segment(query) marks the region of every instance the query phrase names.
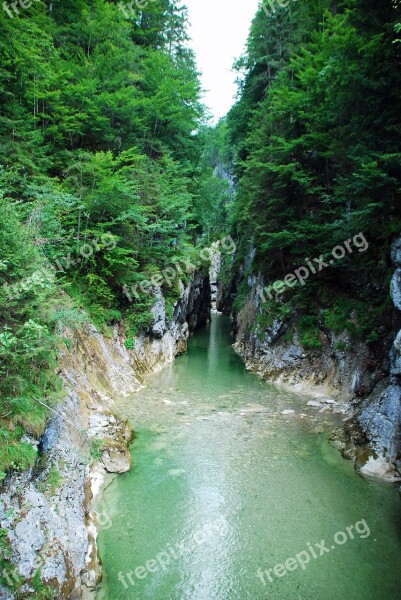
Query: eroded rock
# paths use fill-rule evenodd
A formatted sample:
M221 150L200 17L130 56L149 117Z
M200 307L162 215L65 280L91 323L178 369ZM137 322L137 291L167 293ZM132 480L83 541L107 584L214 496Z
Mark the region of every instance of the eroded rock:
M172 321L165 327L162 298L154 308L154 323L149 335L143 334L136 339L134 352L127 349L125 335L121 327L115 325L111 338L104 338L91 323L75 331L65 330L62 336L70 342L60 348L58 371L64 380L67 394L51 417L38 447L46 458L44 470L17 474L10 476L2 490L0 506L0 526L7 533L11 552L10 568L18 567L19 572L27 581L24 587L27 598L31 587L29 583L36 571L41 569L43 584L51 584L59 598L79 599L82 594L82 585L94 589L102 576L96 542L99 520L92 507L93 500L101 489L105 472L122 473L129 469L131 458L128 447L133 434L128 422L112 414L113 399L118 395L128 395L140 389L144 376L172 361L178 353L185 351L190 331L206 322L210 305L210 288L204 276L197 274L186 287L182 286L183 299L176 304ZM0 599L13 600L12 594L0 587ZM90 468L90 464L99 453L100 462ZM52 471L53 490L47 478Z
M106 441L105 448L101 450L101 463L108 473L124 473L130 470L131 462L131 455L127 448L126 444L122 444L117 442Z
M390 292L392 300L395 306L399 310L401 310L401 268L398 268L393 275L390 286Z

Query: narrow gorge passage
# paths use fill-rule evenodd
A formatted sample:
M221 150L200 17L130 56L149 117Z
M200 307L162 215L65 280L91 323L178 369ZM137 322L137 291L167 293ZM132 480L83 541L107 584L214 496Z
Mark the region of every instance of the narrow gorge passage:
M107 488L98 507L104 525L98 538L105 576L96 594L96 600L185 600L340 600L392 600L398 596L401 555L401 521L398 490L358 477L350 462L344 461L328 440L334 417L317 413L307 406L308 399L267 384L245 370L243 363L231 348L230 322L226 317L213 316L211 325L196 334L190 341L188 353L150 379L146 388L116 404L115 411L129 419L137 434L132 446L133 466L130 472L115 478ZM266 575L258 576L257 570L273 569L277 563L283 563L314 547L317 555L301 568L302 556L296 568L278 576L271 572L271 583ZM318 546L323 539L329 551L321 557ZM352 537L346 533L348 527L359 523L357 530ZM286 409L295 409L296 416L281 415Z

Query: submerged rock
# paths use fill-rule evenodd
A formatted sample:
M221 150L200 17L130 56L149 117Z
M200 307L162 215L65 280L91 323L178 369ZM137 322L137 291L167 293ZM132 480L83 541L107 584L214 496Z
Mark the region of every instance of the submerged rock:
M320 399L318 400L322 403L330 405L334 405L337 403L331 398L327 397L318 398Z

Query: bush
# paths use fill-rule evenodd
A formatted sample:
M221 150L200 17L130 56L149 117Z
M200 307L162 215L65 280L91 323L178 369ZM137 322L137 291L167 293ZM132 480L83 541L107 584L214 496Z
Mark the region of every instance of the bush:
M315 315L305 315L299 320L300 338L301 345L307 349L318 349L322 347L322 344L320 340L320 330L318 324L318 317Z

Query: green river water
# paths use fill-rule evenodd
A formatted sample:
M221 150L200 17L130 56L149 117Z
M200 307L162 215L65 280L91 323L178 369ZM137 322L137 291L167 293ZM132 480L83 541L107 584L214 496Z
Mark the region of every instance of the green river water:
M104 524L99 536L99 545L105 577L96 594L96 600L393 600L401 598L401 505L397 489L362 479L327 440L334 421L306 406L309 399L267 384L248 372L231 348L230 323L226 317L214 316L211 325L191 338L188 353L150 379L146 388L116 404L115 411L129 419L137 435L132 446L133 466L130 472L116 477L106 489L98 508ZM297 416L282 416L281 411L295 408ZM256 573L272 568L268 576Z

